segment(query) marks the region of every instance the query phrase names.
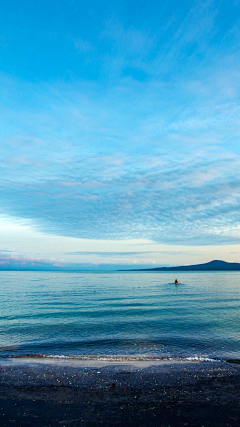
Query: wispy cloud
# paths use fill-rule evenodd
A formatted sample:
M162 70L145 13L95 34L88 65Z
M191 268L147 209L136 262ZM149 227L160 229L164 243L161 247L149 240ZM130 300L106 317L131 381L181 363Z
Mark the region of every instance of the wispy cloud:
M109 252L95 251L76 251L74 252L66 252L63 254L68 255L97 255L101 257L110 256L110 257L117 256L123 256L149 254L153 254L157 252L155 251L145 251L121 252L107 251Z
M0 185L1 213L34 223L37 228L47 233L92 239L118 239L145 238L164 243L213 244L238 243L240 238L239 210L240 206L240 164L239 141L240 108L239 104L240 76L237 66L239 59L240 36L235 17L238 5L228 5L231 18L226 24L224 17L224 2L209 1L184 3L173 11L172 2L164 3L164 13L152 14L151 5L146 6L147 16L152 17L149 26L146 17L133 15L130 21L112 13L95 23L94 33L74 34L69 30L67 38L76 67L70 78L41 78L35 81L2 74L0 78L1 101L0 112L3 119L0 125L2 140L0 148ZM76 70L86 70L80 76Z
M44 230L78 237L101 238L111 238L144 237L164 242L179 242L183 241L193 242L197 239L198 243L235 241L239 239L239 227L238 212L240 199L239 186L240 177L239 170L239 157L219 150L209 152L208 150L192 157L192 153L170 158L169 154L160 157L162 164L160 169L146 162L147 156L138 158L137 169L130 159L119 169L117 174L111 174L106 177L106 172L99 167L99 161L85 160L83 170L75 163L71 172L67 171L69 181L59 181L59 174L66 175L66 169L58 166L56 171L52 165L52 179L41 176L39 180L32 181L32 175L21 176L22 185L16 185L14 177L1 182L1 198L6 210L20 217L32 219ZM74 185L79 181L81 185Z

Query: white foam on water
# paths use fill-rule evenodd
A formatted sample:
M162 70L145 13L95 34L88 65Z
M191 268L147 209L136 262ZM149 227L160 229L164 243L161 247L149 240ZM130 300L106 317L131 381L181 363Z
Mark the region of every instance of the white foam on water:
M64 355L42 354L31 354L27 355L12 356L7 359L14 360L20 360L37 361L58 360L82 362L90 363L94 362L108 364L128 364L141 363L141 362L149 364L169 363L173 363L202 362L221 362L221 359L217 359L201 356L179 357L161 357L145 355L80 355Z

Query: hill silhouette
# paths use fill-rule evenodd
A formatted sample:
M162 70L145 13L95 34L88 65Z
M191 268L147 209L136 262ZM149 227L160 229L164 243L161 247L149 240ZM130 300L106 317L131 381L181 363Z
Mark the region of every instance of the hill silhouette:
M240 263L225 262L225 261L218 260L214 260L207 263L202 264L190 265L171 267L162 267L152 268L137 270L138 271L240 271Z

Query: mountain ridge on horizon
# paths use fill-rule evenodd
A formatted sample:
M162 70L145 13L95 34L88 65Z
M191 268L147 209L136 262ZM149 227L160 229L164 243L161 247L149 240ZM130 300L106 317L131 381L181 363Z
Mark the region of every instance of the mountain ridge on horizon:
M191 265L180 266L170 267L161 267L142 269L136 270L138 269L130 270L118 270L121 271L240 271L240 263L232 262L228 262L220 260L213 260L211 261L206 263Z

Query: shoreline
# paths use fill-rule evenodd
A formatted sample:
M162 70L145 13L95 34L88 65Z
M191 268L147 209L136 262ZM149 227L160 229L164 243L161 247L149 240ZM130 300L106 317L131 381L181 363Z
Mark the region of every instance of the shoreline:
M240 366L237 364L201 361L172 362L142 366L135 363L103 364L99 366L73 365L65 360L44 363L31 359L31 363L20 363L16 361L0 366L0 423L2 427L16 426L21 427L30 426L37 427L44 426L53 427L57 426L74 427L81 425L90 427L97 426L113 427L111 426L174 427L192 426L217 427L238 426L240 422Z
M6 357L0 357L0 366L4 366L40 364L44 365L77 367L82 368L87 367L92 368L96 367L119 366L128 366L140 368L148 368L152 366L173 365L177 364L202 363L210 362L213 363L233 363L240 364L240 359L217 359L201 356L177 357L161 357L145 355L139 354L141 355L63 355L33 354L31 355L22 355Z

